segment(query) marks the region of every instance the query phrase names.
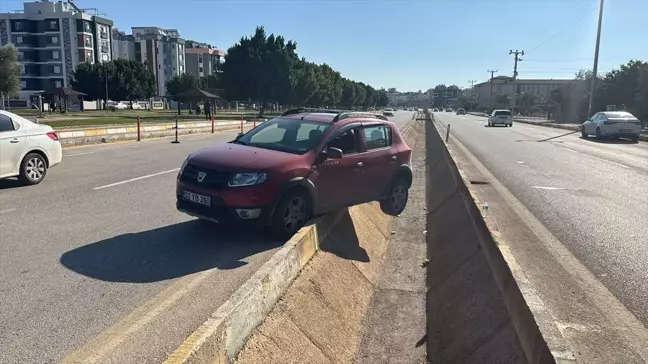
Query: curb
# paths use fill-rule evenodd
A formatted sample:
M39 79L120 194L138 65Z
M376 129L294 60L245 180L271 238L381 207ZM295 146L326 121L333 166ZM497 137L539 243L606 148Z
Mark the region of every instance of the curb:
M320 245L343 215L346 208L335 213L329 214L317 219L301 229L281 248L221 306L168 357L163 364L196 364L231 363L243 347L255 328L262 323L283 294L299 274L301 270L320 249ZM405 139L413 129L414 121L409 121L403 127L401 133Z

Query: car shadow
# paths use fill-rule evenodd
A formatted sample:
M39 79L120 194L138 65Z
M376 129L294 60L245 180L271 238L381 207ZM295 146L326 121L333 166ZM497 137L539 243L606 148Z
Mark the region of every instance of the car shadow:
M108 282L148 283L172 279L215 268L222 269L235 269L246 265L245 258L281 246L284 242L263 237L263 232L253 229L234 228L195 220L185 222L137 233L121 235L77 248L64 253L60 259L61 264L72 271L85 276Z
M0 190L10 189L22 187L25 187L25 185L21 183L18 179L13 178L10 178L6 179L0 179Z
M369 262L370 260L368 253L360 244L353 221L349 213L348 209L345 209L342 215L339 219L334 227L320 244L320 250L334 254L343 259L361 262Z
M603 144L636 144L640 142L638 141L634 141L627 139L623 139L619 138L617 139L610 138L602 139L597 139L594 137L589 137L585 138L581 136L580 139L582 139L586 141L591 142Z

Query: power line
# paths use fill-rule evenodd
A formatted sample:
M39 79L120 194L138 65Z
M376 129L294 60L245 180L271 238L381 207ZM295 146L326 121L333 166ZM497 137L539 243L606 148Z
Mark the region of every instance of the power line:
M548 43L552 40L556 38L565 31L572 27L587 16L588 15L594 10L598 7L594 6L591 6L589 10L584 12L580 16L576 18L570 23L566 26L561 29L556 33L547 39L545 41L534 47L530 50L527 52L531 52L543 46Z
M579 0L575 2L573 6L568 9L562 16L558 17L556 21L546 28L544 32L538 34L533 40L535 42L541 35L545 35L546 33L557 25L570 13L578 6L582 4L585 0Z

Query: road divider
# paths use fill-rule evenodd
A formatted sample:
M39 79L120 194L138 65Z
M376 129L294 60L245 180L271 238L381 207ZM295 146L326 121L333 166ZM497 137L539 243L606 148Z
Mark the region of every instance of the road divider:
M231 120L227 121L184 122L178 123L177 130L175 122L155 124L141 124L113 126L92 127L75 129L58 129L56 130L62 145L66 147L122 141L135 141L143 139L174 136L176 134L181 135L213 132L218 131L225 131L244 130L244 126L249 125L258 125L264 121Z
M364 313L360 307L367 307L371 295L359 293L358 290L368 290L380 259L386 248L391 229L392 218L382 213L377 203L369 203L322 216L303 228L286 243L203 324L186 339L166 360L164 364L181 364L232 363L257 327L263 323L270 312L279 309L275 305L281 300L290 304L295 313L301 317L303 325L325 324L324 316L333 321L338 331L323 332L332 340L335 333L348 333L348 328L357 333ZM326 270L332 274L336 272L340 275L339 280L323 280L319 274L303 273L314 280L300 280L300 287L310 286L303 300L284 295L303 269L321 249L329 251L336 250L340 258ZM352 325L333 310L321 311L310 306L325 307L329 298L337 299L338 306L355 320ZM405 140L409 139L418 130L411 125L413 121L403 127ZM336 342L342 347L349 344L346 336L335 335ZM349 351L336 355L338 362L349 362ZM354 261L352 257L357 256L361 248L368 257ZM347 278L346 291L338 286ZM302 330L298 340L307 340ZM274 326L284 332L290 327Z

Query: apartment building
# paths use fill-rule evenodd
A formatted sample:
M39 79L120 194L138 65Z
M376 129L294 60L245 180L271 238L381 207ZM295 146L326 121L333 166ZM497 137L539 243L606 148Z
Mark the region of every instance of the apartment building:
M175 76L186 72L185 65L185 40L181 38L176 29L165 29L157 27L132 27L132 34L134 45L134 59L145 64L154 73L156 81L156 90L158 96L166 96L166 82L170 81Z
M125 33L116 28L112 28L112 59L120 59L135 60L135 38L131 35Z
M519 95L527 93L536 95L536 98L541 105L551 101L551 91L559 88L567 84L573 80L567 79L519 79L514 83L512 78L507 76L498 76L493 78L492 95L491 94L491 80L474 85L474 92L476 101L480 107L489 107L491 103L491 98L495 98L500 95L507 95L511 96L517 93Z
M68 87L70 78L79 63L86 62L104 62L112 60L111 37L112 21L83 11L71 2L41 0L23 3L23 11L18 10L11 13L0 13L0 45L12 43L18 48L21 68L21 90L19 94L19 100L28 100L35 92L60 87Z
M220 72L221 66L224 61L225 52L217 49L209 44L188 40L185 42L186 72L192 74L197 78L204 77L211 75L215 75Z

